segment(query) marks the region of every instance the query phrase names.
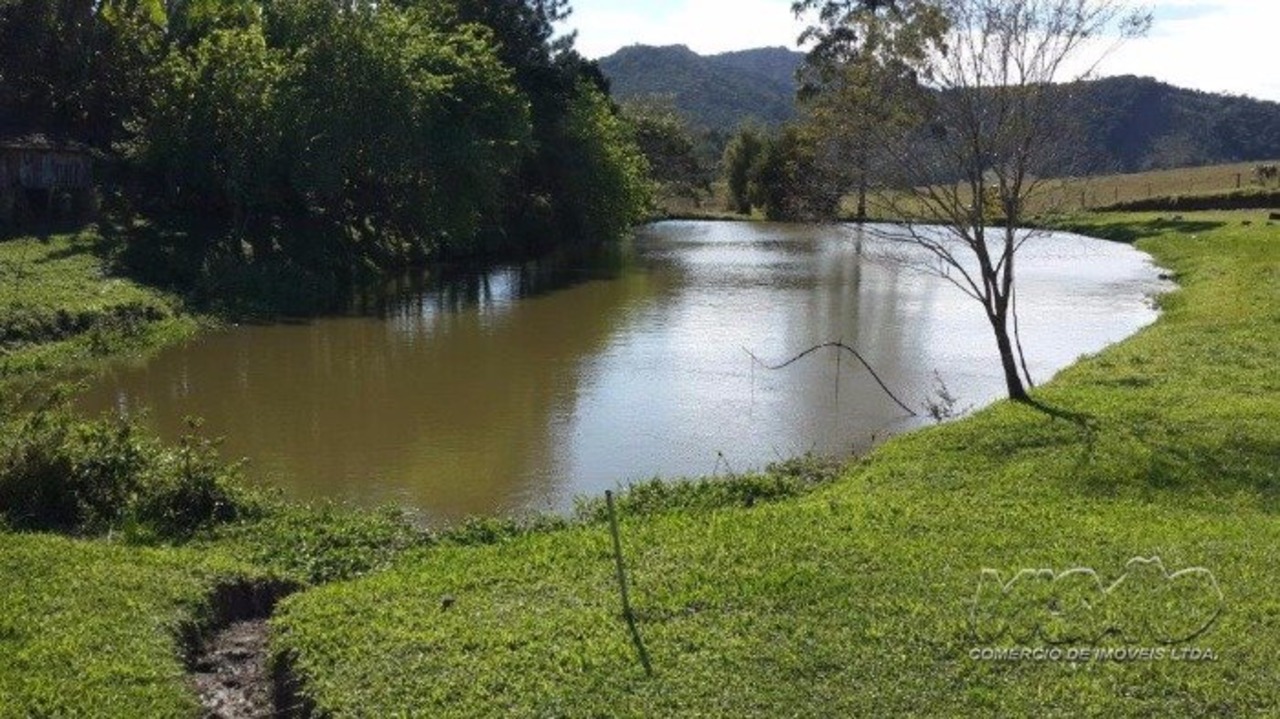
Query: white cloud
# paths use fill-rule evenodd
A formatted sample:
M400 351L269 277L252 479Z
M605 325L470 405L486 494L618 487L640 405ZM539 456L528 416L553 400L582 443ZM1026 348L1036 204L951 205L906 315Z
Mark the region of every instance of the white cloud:
M789 0L685 0L676 3L624 2L617 0L577 0L569 25L579 30L578 49L588 57L600 57L632 44L664 45L683 44L703 55L732 50L781 45L792 47L803 26L791 14Z
M1103 75L1130 74L1151 76L1175 85L1208 91L1250 95L1280 102L1280 0L1155 0L1156 23L1149 37L1127 43L1109 56L1099 69ZM578 48L587 57L602 57L630 44L668 45L681 43L702 54L766 46L792 46L804 26L790 13L790 0L576 0L569 27L579 29Z
M1121 46L1101 67L1104 74L1133 74L1151 76L1179 86L1208 91L1250 95L1280 101L1280 56L1277 50L1280 33L1280 3L1273 0L1188 0L1174 1L1166 0L1158 5L1160 12L1150 35Z

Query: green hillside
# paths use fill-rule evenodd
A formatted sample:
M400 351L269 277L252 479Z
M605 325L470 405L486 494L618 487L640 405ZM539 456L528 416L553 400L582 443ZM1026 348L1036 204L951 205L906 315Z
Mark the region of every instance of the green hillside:
M1280 103L1178 88L1150 78L1123 76L1063 86L1063 111L1082 120L1083 141L1072 145L1087 149L1086 154L1072 153L1072 167L1056 168L1064 174L1126 173L1191 166L1260 161L1280 157ZM782 48L765 48L707 56L698 55L684 46L659 47L631 46L599 61L618 99L664 96L695 124L711 130L731 130L752 117L772 126L795 118L796 70L803 64L803 54Z
M615 99L627 99L660 96L667 97L678 110L696 124L708 129L732 129L748 119L754 119L769 125L780 124L795 117L794 76L803 56L780 47L730 53L714 56L700 56L684 46L651 47L638 45L625 48L598 62L610 81Z

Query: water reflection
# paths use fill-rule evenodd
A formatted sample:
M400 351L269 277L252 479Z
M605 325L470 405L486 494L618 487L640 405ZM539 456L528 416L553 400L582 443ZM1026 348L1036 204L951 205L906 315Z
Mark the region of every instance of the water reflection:
M839 339L857 347L895 391L916 406L927 396L936 369L965 403L981 404L999 395L1003 385L980 307L940 280L873 261L876 240L849 228L665 222L640 231L632 246L597 256L401 280L355 299L350 315L291 325L231 328L161 354L142 367L118 367L81 399L87 411L151 409L148 421L169 437L180 433L185 415L202 415L209 432L225 436L227 453L250 457L252 475L302 498L331 497L372 505L391 502L420 510L430 520L454 520L465 515L567 507L573 495L600 491L630 479L708 473L726 460L735 471L804 451L839 453L861 450L889 433L916 426L849 358L826 352L778 373L754 366L744 349L776 362L815 344ZM1157 288L1154 269L1132 248L1061 236L1028 250L1021 269L1023 332L1033 373L1043 380L1081 353L1096 350L1155 318L1145 298Z

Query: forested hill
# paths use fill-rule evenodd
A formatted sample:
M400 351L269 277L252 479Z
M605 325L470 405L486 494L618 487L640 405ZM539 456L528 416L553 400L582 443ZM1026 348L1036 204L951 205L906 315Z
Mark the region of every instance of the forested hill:
M1083 149L1094 153L1086 165L1102 170L1133 171L1280 158L1280 103L1179 88L1148 78L1122 76L1081 84L1070 89L1074 101L1063 105L1083 118L1086 141Z
M1194 165L1280 158L1280 103L1182 89L1148 78L1122 76L1069 87L1069 100L1064 99L1063 110L1081 117L1089 155L1085 166L1095 171L1136 171ZM795 73L804 55L782 48L765 48L703 57L682 46L664 47L631 46L599 61L618 99L665 95L692 123L711 130L731 130L751 117L772 126L795 118Z
M611 81L614 96L620 99L659 96L666 96L679 111L696 124L708 129L732 129L749 117L770 125L780 124L794 117L795 74L804 56L780 47L744 51L702 57L683 45L658 47L636 45L625 48L599 62L601 69Z

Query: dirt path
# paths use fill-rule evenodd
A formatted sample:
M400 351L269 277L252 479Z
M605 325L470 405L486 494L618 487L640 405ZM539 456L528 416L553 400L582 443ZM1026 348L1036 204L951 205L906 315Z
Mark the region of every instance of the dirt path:
M275 716L272 677L267 664L267 624L265 618L234 623L213 636L204 646L194 662L191 677L205 711L205 719L257 719Z

